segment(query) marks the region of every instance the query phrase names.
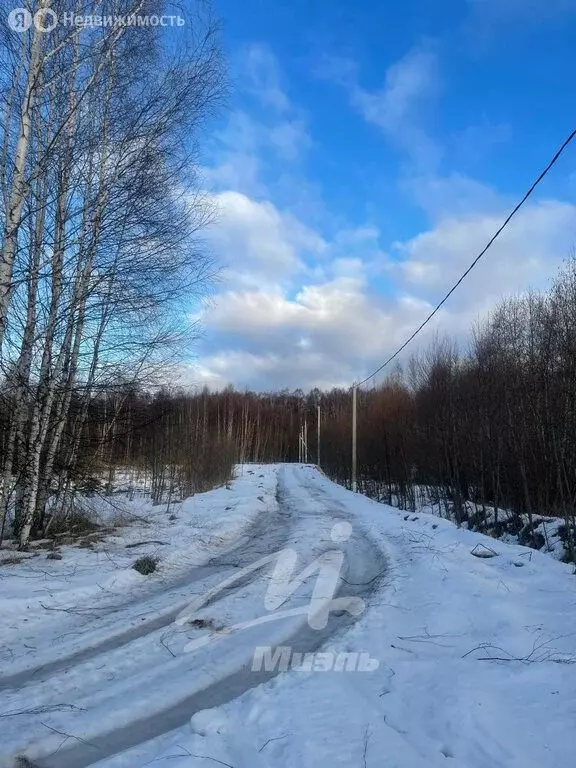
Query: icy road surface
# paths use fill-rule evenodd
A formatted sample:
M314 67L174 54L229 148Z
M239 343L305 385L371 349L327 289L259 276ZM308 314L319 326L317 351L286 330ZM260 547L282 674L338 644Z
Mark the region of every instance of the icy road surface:
M295 652L311 652L348 626L364 609L364 599L375 591L385 572L385 561L380 550L355 522L343 504L332 499L296 466L247 468L228 494L230 505L239 497L244 507L255 506L259 514L248 521L239 540L206 563L175 575L170 571L141 579L137 590L129 588L109 605L87 588L88 596L83 598L74 587L74 575L67 575L70 583L68 604L52 606L42 600L40 612L60 611L62 617L56 627L36 615L32 634L26 628L12 632L9 660L3 663L0 683L2 706L2 752L7 756L25 755L41 768L81 768L187 724L194 713L224 703L276 675L279 668L252 670L256 647L289 645ZM310 627L308 607L317 582L315 569L275 610L266 610L266 596L278 556L287 556L295 576L328 552L341 557L333 598L345 599L342 610L331 611L325 626ZM13 618L13 628L27 626L25 613ZM211 514L219 516L217 503ZM93 580L98 581L97 564Z

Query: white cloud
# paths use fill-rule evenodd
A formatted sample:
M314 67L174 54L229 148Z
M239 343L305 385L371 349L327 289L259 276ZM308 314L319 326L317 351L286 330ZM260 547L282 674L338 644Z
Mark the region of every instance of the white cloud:
M431 48L420 46L413 49L387 69L382 89L374 91L366 90L358 83L357 68L352 62L338 59L325 60L317 74L333 80L346 87L350 94L351 103L363 116L366 121L379 127L389 140L405 152L413 165L422 170L436 168L441 159L441 150L425 129L423 115L427 106L438 93L440 86L437 56Z
M460 217L468 215L471 211L478 213L502 213L504 199L491 187L460 173L453 173L446 176L440 176L435 174L415 175L407 177L402 181L401 185L411 196L418 205L424 211L436 222L451 217Z
M268 139L271 146L276 149L277 153L282 159L290 161L298 159L302 152L312 144L306 128L305 123L301 120L296 119L291 121L284 121L272 126L268 133Z
M451 299L451 306L462 307L479 305L479 296L485 301L503 295L544 286L559 265L571 252L576 241L576 206L558 201L543 201L524 207L515 217ZM396 246L402 258L396 268L401 274L400 283L411 290L418 290L425 298L440 297L466 268L485 245L502 223L506 213L501 210L498 214L475 214L444 219L434 228Z
M259 98L263 104L270 106L280 112L287 111L290 107L290 102L281 85L280 71L276 57L267 45L256 42L247 48L244 67L248 80L247 89Z
M238 110L231 113L225 126L214 134L212 141L212 163L203 168L203 177L208 187L214 190L236 190L252 195L265 196L269 194L266 178L274 178L278 175L277 166L285 162L293 163L299 159L311 143L304 121L297 117L264 122L251 117L244 111Z
M293 164L300 160L312 144L304 115L293 106L280 84L280 72L276 58L267 46L256 44L246 49L239 65L241 74L238 85L238 93L244 97L249 96L257 101L257 108L250 114L246 111L248 107L238 108L231 112L224 127L214 133L211 143L211 162L203 170L203 175L208 187L215 191L232 190L262 197L269 196L269 186L276 184L279 176L278 168L287 163Z
M207 322L218 331L264 336L269 340L278 335L290 334L292 338L301 339L303 334L309 339L312 335L326 344L334 343L336 353L345 336L350 339L360 353L370 353L375 340L364 336L365 321L369 314L375 323L382 321L384 317L377 306L372 306L365 293L365 283L361 277L339 277L326 283L303 285L293 299L278 291L228 291L221 297L222 301L215 307ZM281 339L276 339L274 343L282 343Z
M361 108L366 119L374 123L393 136L398 138L405 127L413 122L415 114L424 101L436 93L438 85L437 68L437 58L430 50L412 49L401 59L390 66L387 71L383 88L376 92L369 92L357 87L353 92L353 99L357 106Z
M267 195L267 190L262 181L262 166L261 147L263 127L243 110L238 109L230 114L224 127L214 133L211 144L211 164L203 167L203 178L208 188L215 190L229 189L241 191L253 195Z
M345 386L373 371L417 327L498 228L511 205L494 190L462 173L441 176L438 171L440 151L426 129L425 108L439 90L437 58L431 49L416 48L388 69L382 89L370 92L359 87L354 65L332 62L332 76L346 87L356 108L406 154L410 162L401 182L431 218L429 228L413 237L383 248L380 231L371 222L357 227L313 213L314 205L307 203L308 182L291 171L310 142L302 116L292 107L282 87L278 65L268 48L255 45L247 53L247 88L260 103L257 119L238 109L218 136L213 166L208 171L220 217L208 234L215 257L225 268L215 299L199 313L206 332L200 357L190 378L219 388L229 383L261 389ZM467 338L472 321L492 308L500 296L543 285L576 241L576 207L553 199L526 206L403 358L440 331ZM280 189L286 191L287 207L279 205ZM329 219L332 232L326 235Z
M349 386L352 372L333 360L301 348L288 358L273 352L257 355L241 350L225 351L204 359L201 366L191 369L185 379L199 386L206 385L217 390L224 387L232 380L238 388L252 388L257 390L288 389L292 390L304 387L310 382L323 389L328 389L334 386Z
M235 280L238 285L267 285L286 284L298 273L305 269L304 258L309 253L320 255L326 246L322 237L307 227L289 213L280 212L268 201L259 202L239 192L227 191L214 196L214 201L219 212L218 219L207 235L218 253L220 262L225 268L227 281Z
M267 389L349 386L353 380L373 367L412 330L414 324L421 321L431 309L429 303L413 296L402 296L386 301L370 292L363 280L343 277L321 285L305 285L293 299L279 292L255 291L232 291L223 293L216 304L203 318L211 336L226 340L226 345L217 353L202 357L200 361L205 381L210 379L222 386L231 381L238 385Z
M381 255L388 283L385 293L372 284L371 258L378 233L371 226L344 231L329 242L294 218L281 213L271 206L229 192L223 199L229 211L227 233L221 241L227 253L232 248L247 271L243 278L235 271L212 305L206 308L203 318L209 341L219 349L201 356L198 379L220 387L230 382L262 389L346 385L370 372L415 329L498 227L503 217L490 212L447 217L428 230L394 247L395 258ZM576 207L559 201L545 201L528 206L491 249L403 359L438 331L466 339L472 323L494 306L501 296L544 285L576 241ZM325 265L318 273L304 269L305 254L312 248Z

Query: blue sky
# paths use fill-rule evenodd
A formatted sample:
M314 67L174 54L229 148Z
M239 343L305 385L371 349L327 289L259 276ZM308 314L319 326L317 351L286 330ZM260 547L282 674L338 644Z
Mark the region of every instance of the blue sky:
M194 382L266 389L345 385L369 372L417 325L475 255L576 123L574 89L576 22L576 0L409 0L403 3L280 1L276 2L217 0L230 69L231 92L227 111L209 133L205 144L204 181L220 212L206 237L223 273L210 300L195 310L205 329L190 376ZM561 262L576 246L576 149L571 149L549 176L539 192L424 335L423 344L436 332L464 337L471 324L491 310L499 297L547 285Z

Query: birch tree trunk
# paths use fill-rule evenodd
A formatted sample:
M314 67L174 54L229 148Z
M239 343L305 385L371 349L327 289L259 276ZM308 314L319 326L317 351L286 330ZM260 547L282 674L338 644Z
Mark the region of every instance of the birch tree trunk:
M29 66L25 91L22 100L19 131L14 160L14 169L6 214L6 219L0 256L0 353L5 333L12 283L13 269L22 214L28 188L26 173L31 137L34 107L41 81L42 59L42 32L34 26ZM40 0L39 9L44 10L50 8L51 0ZM25 36L21 43L25 45Z

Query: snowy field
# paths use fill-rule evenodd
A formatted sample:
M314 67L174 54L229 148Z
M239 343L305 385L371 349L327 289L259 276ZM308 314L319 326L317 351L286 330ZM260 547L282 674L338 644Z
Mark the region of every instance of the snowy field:
M572 568L542 553L482 536L431 515L411 515L344 490L307 465L242 467L234 484L183 502L172 521L163 507L141 509L141 517L90 548L62 547L62 560L46 560L45 552L22 563L0 567L0 603L5 619L0 630L0 764L7 766L138 768L146 765L197 768L220 764L234 768L295 768L364 767L569 768L576 762L576 579ZM339 583L330 621L323 629L309 627L319 617L310 610L319 581L314 562L338 562ZM255 669L255 648L309 650L300 667L261 675ZM312 565L299 587L274 604L270 590L280 583L274 563L282 561L290 578ZM141 577L130 566L143 553L159 558L158 571ZM359 659L370 661L335 671L330 659ZM251 571L251 565L268 558L265 565ZM147 539L157 542L126 548Z

